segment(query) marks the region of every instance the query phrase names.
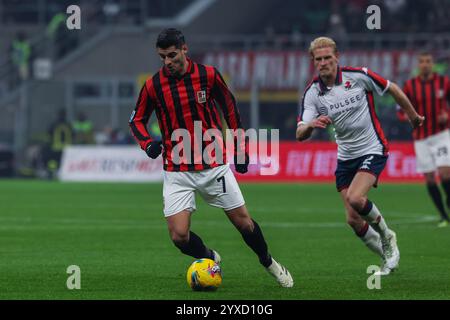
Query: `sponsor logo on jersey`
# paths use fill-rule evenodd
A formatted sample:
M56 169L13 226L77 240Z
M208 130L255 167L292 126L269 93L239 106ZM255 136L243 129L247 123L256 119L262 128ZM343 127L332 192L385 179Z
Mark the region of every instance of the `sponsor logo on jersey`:
M319 108L319 114L322 115L323 115L327 116L328 114L328 110L326 106L321 105Z
M347 91L348 90L351 88L351 84L350 81L346 81L344 87Z
M205 103L206 101L206 91L202 90L203 91L198 91L196 92L197 96L197 102L200 103Z
M363 97L362 95L356 94L355 96L349 97L342 100L335 104L330 105L330 110L338 109L348 107L346 106L357 104Z

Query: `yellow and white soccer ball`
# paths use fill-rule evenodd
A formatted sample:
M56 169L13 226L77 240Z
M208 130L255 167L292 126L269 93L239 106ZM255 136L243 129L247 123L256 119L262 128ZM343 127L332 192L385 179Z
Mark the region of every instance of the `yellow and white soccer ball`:
M213 261L214 260L203 258L205 259L199 259L193 262L188 269L187 274L187 283L193 290L198 291L214 291L221 285L222 281L222 277L221 270L220 266Z

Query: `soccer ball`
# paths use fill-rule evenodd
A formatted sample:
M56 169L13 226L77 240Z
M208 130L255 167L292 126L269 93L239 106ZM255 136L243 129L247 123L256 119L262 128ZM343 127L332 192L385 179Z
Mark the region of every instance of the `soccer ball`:
M222 281L222 277L221 270L220 266L213 261L214 260L203 258L205 259L199 259L193 262L188 269L187 274L187 282L190 287L191 288L196 291L214 291L221 285Z

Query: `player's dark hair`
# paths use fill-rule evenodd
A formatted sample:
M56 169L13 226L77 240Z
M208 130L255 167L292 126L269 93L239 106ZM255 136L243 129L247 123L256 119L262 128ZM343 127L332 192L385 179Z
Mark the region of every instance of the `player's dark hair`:
M174 46L178 49L182 49L180 48L185 44L185 40L184 36L181 31L178 30L174 28L167 28L169 29L164 29L158 36L157 40L156 45L157 48L166 49L172 46Z

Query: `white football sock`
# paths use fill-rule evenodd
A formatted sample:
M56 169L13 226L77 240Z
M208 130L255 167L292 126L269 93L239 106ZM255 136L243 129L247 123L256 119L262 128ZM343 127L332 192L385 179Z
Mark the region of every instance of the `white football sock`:
M381 237L384 238L389 234L389 229L386 224L384 219L380 212L374 203L372 203L372 208L368 214L366 215L362 215L361 217L368 222L373 229L380 234Z
M383 253L383 252L380 239L380 235L370 226L369 226L367 231L364 236L360 237L361 239L368 248L375 253L381 257L382 257Z

